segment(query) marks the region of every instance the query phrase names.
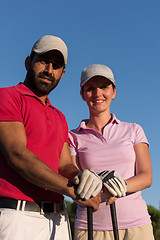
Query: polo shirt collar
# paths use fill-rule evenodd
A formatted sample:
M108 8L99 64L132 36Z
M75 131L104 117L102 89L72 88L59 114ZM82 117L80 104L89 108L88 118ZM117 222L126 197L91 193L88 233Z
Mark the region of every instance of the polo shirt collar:
M115 123L119 124L120 123L120 119L119 121L116 117L112 112L111 116L112 114L112 119L111 123Z
M81 129L88 129L86 126L87 121L88 123L88 119L83 119L85 120L82 120L79 126L76 130L78 133L80 130ZM110 115L112 115L112 119L110 123L108 124L115 124L115 123L119 124L120 123L120 119L119 121L113 113ZM106 124L105 128L107 126Z
M41 102L43 101L36 95L27 87L21 82L16 86L18 91L23 95L26 95L31 96L35 98ZM50 102L49 98L47 96L46 101L46 106L52 106L50 107L54 108Z

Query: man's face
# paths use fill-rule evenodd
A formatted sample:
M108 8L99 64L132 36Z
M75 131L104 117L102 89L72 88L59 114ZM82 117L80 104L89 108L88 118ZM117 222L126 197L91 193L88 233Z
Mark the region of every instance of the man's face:
M47 96L57 85L64 74L65 72L63 61L63 58L60 52L59 52L55 50L54 51L50 51L44 54L39 55L37 54L35 55L29 65L27 70L26 81L28 86L36 95L40 97L43 96Z

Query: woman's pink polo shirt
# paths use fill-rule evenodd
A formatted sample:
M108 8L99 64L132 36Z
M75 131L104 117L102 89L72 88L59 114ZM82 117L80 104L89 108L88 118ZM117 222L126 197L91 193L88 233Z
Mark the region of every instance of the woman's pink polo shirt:
M87 128L85 123L87 120L82 121L78 128L69 132L71 156L79 156L79 162L82 169L89 169L98 172L105 170L115 170L121 174L124 179L127 179L135 175L135 155L134 146L139 143L143 142L149 144L142 128L138 124L134 123L121 122L112 114L113 117L111 122L104 127L103 135L92 129ZM124 229L145 225L151 223L146 204L141 195L141 191L135 193L119 199L116 202L118 225L119 229ZM104 196L102 196L102 203L101 203L98 211L93 213L93 225L95 230L112 230L112 224L109 206L106 206ZM87 229L86 210L84 206L78 205L75 227L82 229Z

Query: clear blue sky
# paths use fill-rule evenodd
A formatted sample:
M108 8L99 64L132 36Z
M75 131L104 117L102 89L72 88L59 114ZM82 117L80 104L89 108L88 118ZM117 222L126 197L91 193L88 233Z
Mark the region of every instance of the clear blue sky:
M20 0L6 0L1 3L0 12L0 54L1 52L0 65L1 72L0 81L0 87L15 85L19 82L24 80L26 72L24 65L24 61L27 55L29 55L32 46L36 40L44 35L49 34L61 37L66 43L68 47L69 53L68 63L66 69L66 73L59 85L49 96L52 104L61 110L65 115L70 129L77 127L81 119L88 117L88 111L86 106L79 94L79 84L81 71L88 65L95 63L105 64L113 70L117 84L117 96L112 105L111 111L122 121L135 122L142 126L150 143L150 152L152 161L153 173L153 184L151 188L143 191L143 197L149 205L159 208L160 192L159 188L160 182L160 156L159 152L160 146L159 136L160 132L160 124L159 126L160 112L159 108L160 100L160 79L159 75L160 65L160 4L159 0L138 0L132 1L124 0L120 1L118 0L112 1L102 0L96 1L92 0L83 0L79 1L75 0L50 0L46 1L36 0L30 0L26 1Z

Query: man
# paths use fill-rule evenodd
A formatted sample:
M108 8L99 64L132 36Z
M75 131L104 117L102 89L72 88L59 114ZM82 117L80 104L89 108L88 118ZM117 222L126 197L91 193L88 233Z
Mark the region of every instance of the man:
M96 177L94 173L84 171L80 173L78 169L72 164L70 154L68 143L68 127L64 115L58 110L52 106L48 98L48 94L55 88L65 73L65 65L67 62L67 48L62 39L50 35L46 35L38 40L33 47L30 56L26 58L25 64L27 72L26 77L24 82L12 87L0 89L1 102L0 109L0 208L1 212L0 221L0 239L8 239L15 240L24 239L28 240L37 239L63 239L68 240L70 238L68 218L63 201L63 194L70 197L77 202L90 206L97 210L100 201L99 196L88 199L92 196L96 196L101 189L102 185L102 181ZM79 198L78 198L71 180L78 174L80 182L78 190ZM89 199L85 201L80 200L82 195L84 200ZM90 186L92 185L93 180L95 181L91 189ZM87 184L87 180L89 175L89 181Z

